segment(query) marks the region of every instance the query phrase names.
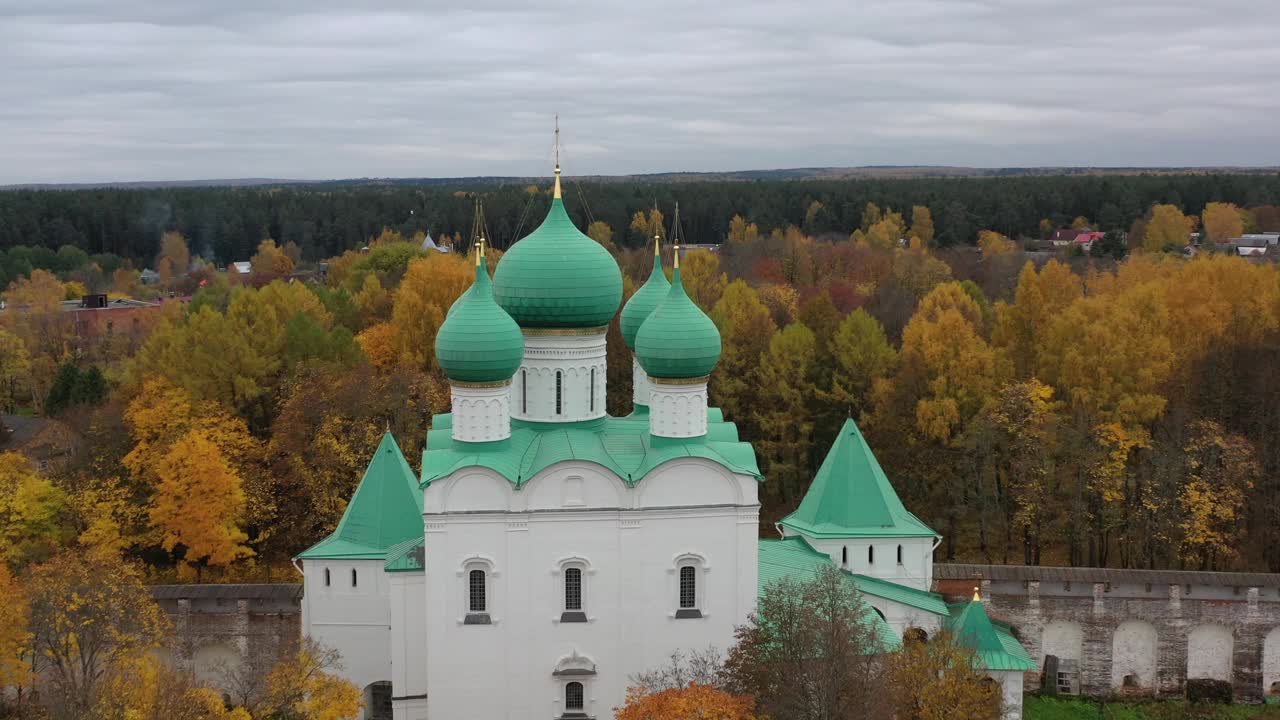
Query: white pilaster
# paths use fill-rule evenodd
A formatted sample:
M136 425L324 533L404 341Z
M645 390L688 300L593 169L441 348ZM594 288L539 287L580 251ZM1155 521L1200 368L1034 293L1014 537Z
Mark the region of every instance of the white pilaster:
M648 377L651 401L649 406L650 432L653 436L671 438L689 438L706 436L707 430L707 378L685 379L665 379Z
M573 422L605 417L606 385L606 327L577 330L550 330L524 329L525 347L523 362L512 381L511 394L512 416L522 420L540 422Z
M488 442L506 439L511 436L510 421L510 406L511 394L510 381L499 383L472 384L451 382L452 439L463 442Z
M649 407L651 399L650 395L651 391L648 375L640 365L634 353L633 354L633 406Z

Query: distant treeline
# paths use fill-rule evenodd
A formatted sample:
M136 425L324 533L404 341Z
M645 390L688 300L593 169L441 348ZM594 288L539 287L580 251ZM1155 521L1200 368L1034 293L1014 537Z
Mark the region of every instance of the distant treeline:
M451 184L396 182L347 182L288 186L131 189L19 190L0 192L0 251L21 245L54 249L70 245L91 254L113 253L145 266L153 260L164 232L176 229L189 239L193 253L224 262L248 259L263 238L298 244L307 260L329 257L361 245L388 226L408 236L419 230L470 237L475 193L484 196L490 238L503 247L531 229L545 212L548 184L530 185L479 180ZM593 220L609 223L619 246L636 246L642 239L629 229L633 213L658 205L668 217L678 199L684 234L691 242L719 242L736 214L766 230L795 225L814 237L829 233L847 234L859 225L866 203L908 212L913 204L931 208L939 246L974 242L979 229L991 229L1012 237L1038 235L1042 218L1061 225L1084 215L1102 229L1126 229L1154 203L1171 203L1196 216L1207 202L1230 202L1245 207L1280 203L1280 174L1222 174L817 180L809 181L576 182L569 178L565 188L566 205L581 227Z

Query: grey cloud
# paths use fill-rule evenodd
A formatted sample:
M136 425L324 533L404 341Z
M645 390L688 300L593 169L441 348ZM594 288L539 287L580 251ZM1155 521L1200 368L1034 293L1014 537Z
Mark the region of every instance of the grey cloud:
M0 183L265 176L305 178L547 173L551 115L562 115L567 173L610 173L866 164L1041 165L1280 165L1275 118L1280 107L1280 49L1271 39L1280 22L1280 3L1267 1L1117 0L881 0L805 2L550 2L389 0L359 4L322 0L163 2L155 0L0 0Z

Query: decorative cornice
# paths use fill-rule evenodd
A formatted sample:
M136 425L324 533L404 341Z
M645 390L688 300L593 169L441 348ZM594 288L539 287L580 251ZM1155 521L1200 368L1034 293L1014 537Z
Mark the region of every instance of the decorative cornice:
M682 386L707 384L709 380L709 376L705 376L694 378L658 378L649 376L650 383L656 385L665 385Z
M506 380L491 382L467 382L450 380L451 386L470 389L494 389L498 388L509 387L512 382L510 378Z
M589 328L521 328L522 332L525 336L580 336L601 335L607 333L608 329L607 325Z

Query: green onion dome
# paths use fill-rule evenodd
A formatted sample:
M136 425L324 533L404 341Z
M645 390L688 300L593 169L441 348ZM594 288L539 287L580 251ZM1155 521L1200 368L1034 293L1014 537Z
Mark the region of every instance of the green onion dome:
M481 258L477 267L475 283L453 305L449 314L436 336L435 347L438 363L451 380L462 382L481 383L508 381L521 365L524 349L523 334L515 321L494 302L492 287L487 268L487 259Z
M622 310L620 325L624 341L629 348L635 349L636 336L643 323L668 294L671 286L663 271L656 241L655 242L655 254L652 272L645 284L633 294Z
M511 247L497 268L494 280L494 295L498 304L523 328L588 328L608 325L617 311L622 298L622 277L616 261L604 247L579 231L567 214L558 192L548 214L539 227Z
M686 379L703 377L710 374L721 354L721 337L713 321L695 305L684 290L677 260L673 281L666 297L642 324L635 337L635 351L638 362L648 375L655 378Z

